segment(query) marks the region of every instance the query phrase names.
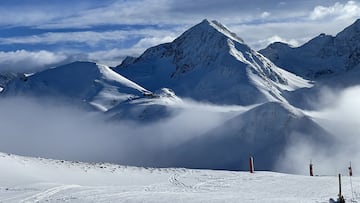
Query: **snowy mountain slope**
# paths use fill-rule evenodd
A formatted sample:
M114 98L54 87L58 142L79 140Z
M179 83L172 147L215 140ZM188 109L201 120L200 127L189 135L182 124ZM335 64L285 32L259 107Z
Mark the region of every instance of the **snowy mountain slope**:
M0 153L0 202L7 202L140 202L262 202L282 202L286 203L311 202L328 202L329 198L336 198L338 189L336 176L313 177L266 172L257 172L253 174L246 172L214 171L210 170L196 170L169 168L140 168L106 164L95 164L22 157ZM357 176L352 178L355 194L352 200L351 188L349 178L344 176L342 182L342 191L346 200L359 201L360 180Z
M357 21L339 33L334 37L329 35L321 34L303 45L299 47L294 48L282 43L275 43L268 46L267 48L259 51L277 65L285 69L302 77L312 79L320 79L341 74L352 69L359 68L360 60L360 20Z
M0 93L2 92L10 81L17 77L18 76L14 73L1 73L0 76Z
M251 156L255 156L257 160L257 168L261 170L274 170L276 163L290 143L297 140L307 140L312 143L320 143L331 147L334 141L332 136L310 118L297 109L287 104L275 102L269 102L264 104L257 106L223 123L206 133L198 136L174 148L165 154L159 155L157 159L163 158L164 161L162 166L200 168L222 169L233 170L245 170L248 168L246 160Z
M328 98L329 101L325 101L326 97L334 93L340 92L354 86L358 86L360 83L359 79L360 75L360 68L355 68L345 72L334 75L330 77L323 78L319 78L316 82L312 88L305 88L290 92L284 92L283 95L291 105L295 106L304 110L317 110L322 107L326 104L330 104L335 100Z
M129 120L143 122L156 122L163 119L171 118L177 110L177 106L182 104L183 102L180 98L176 96L174 92L170 89L166 88L162 88L161 90L157 91L150 97L134 99L127 102L120 103L105 113L112 119L117 120Z
M152 94L151 92L129 80L116 73L106 66L89 62L75 62L66 65L36 73L27 77L20 77L10 82L6 87L3 93L4 96L17 95L26 95L50 97L61 98L91 105L102 111L106 111L116 105L120 103L128 100L147 96Z
M128 58L120 65L114 69L119 73L152 91L165 87L171 88L181 97L189 97L196 100L222 104L234 104L247 105L269 101L285 101L281 94L282 90L292 90L304 87L310 87L309 82L277 67L273 63L263 56L249 47L238 37L221 24L215 21L204 20L200 24L196 25L188 30L172 42L156 46L149 49L136 59L132 58Z

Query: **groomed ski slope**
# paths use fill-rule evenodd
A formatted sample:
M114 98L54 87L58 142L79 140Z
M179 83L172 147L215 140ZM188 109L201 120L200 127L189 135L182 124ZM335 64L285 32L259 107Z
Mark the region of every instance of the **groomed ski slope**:
M35 158L30 158L0 153L0 202L267 202L287 202L307 202L328 202L329 198L335 198L338 191L337 176L324 176L314 177L266 172L257 172L253 174L246 172L239 172L204 170L176 169L171 168L163 169L129 167L125 166L106 164L97 164L73 162ZM343 193L349 203L352 196L349 177L343 176ZM353 176L353 183L355 200L360 201L360 178Z

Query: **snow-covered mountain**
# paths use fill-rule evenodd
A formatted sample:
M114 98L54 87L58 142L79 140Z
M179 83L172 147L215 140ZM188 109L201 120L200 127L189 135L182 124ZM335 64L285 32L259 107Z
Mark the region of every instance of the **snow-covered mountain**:
M327 34L321 34L303 45L299 47L291 47L286 44L277 42L270 45L266 48L260 51L264 55L277 65L285 69L302 77L310 79L316 79L316 80L338 75L353 69L359 68L360 62L360 20L357 21L339 33L335 36L325 35Z
M304 135L316 140L327 135L325 141L331 139L327 132L298 110L289 105L284 95L299 89L312 87L310 82L278 67L265 57L247 46L244 41L218 22L205 20L187 31L172 42L150 48L137 58L127 57L120 66L112 69L106 66L89 62L76 62L28 75L21 75L10 81L2 93L4 97L16 95L29 95L37 97L53 98L92 107L105 112L106 118L113 121L124 120L140 121L140 126L156 121L172 119L175 124L177 116L183 112L191 112L193 107L177 96L188 97L193 100L210 102L219 104L248 105L249 112L237 111L238 107L216 113L215 117L221 117L207 132L197 131L190 140L177 143L175 147L159 149L159 153L153 152L149 155L156 158L156 160L149 158L141 163L148 166L184 166L202 168L243 169L238 163L249 155L256 155L262 163L261 168L271 170L278 155L285 150L286 144L294 136ZM199 114L206 114L216 108L225 109L229 107L212 106L207 110L198 111ZM138 164L127 159L127 164ZM187 122L188 116L179 122ZM241 159L237 154L246 154ZM172 125L176 130L178 125Z
M17 77L8 84L3 92L3 96L20 95L25 95L49 97L49 98L53 97L73 101L79 103L89 104L102 111L106 111L119 103L135 99L147 97L152 97L152 93L144 88L125 78L115 72L110 68L104 65L88 62L76 62L51 69L50 69L28 76Z
M147 50L138 58L134 58L130 57L124 60L123 63L114 69L115 71L152 91L167 87L173 89L178 96L191 98L197 100L220 104L232 104L247 105L269 101L285 101L282 95L282 91L286 90L291 91L300 88L311 86L309 82L297 76L279 68L266 58L246 45L243 40L227 29L226 27L215 21L204 20L200 24L196 25L185 32L171 43L162 44Z
M331 147L334 142L331 134L326 131L310 118L297 109L287 104L276 102L269 102L253 108L221 124L205 134L196 137L182 144L170 152L166 155L162 155L170 165L162 165L165 166L178 167L201 168L236 170L248 170L247 160L251 155L257 158L257 168L260 170L273 170L279 159L285 152L287 146L299 140L305 140L311 143L321 143ZM172 162L173 166L169 160L177 160Z
M283 95L289 103L303 109L315 109L319 107L318 102L325 102L319 100L324 93L324 90L340 91L348 87L360 84L359 78L360 74L360 19L339 33L335 36L321 34L303 45L299 47L291 47L286 44L278 42L271 44L267 48L259 51L276 64L281 67L304 78L310 79L314 81L314 86L311 88L305 88L290 92L284 92Z
M76 62L31 74L0 74L0 99L16 96L25 99L29 96L39 98L40 105L30 105L26 103L16 102L1 109L11 109L2 114L0 141L9 153L14 152L54 158L76 160L76 162L23 157L0 153L0 202L43 202L47 201L96 202L130 201L139 202L168 202L174 199L186 202L280 202L325 202L337 193L336 178L328 176L313 177L295 176L266 172L251 173L184 169L181 167L214 169L247 170L249 156L255 156L255 170L275 170L279 160L299 149L290 147L297 144L313 144L315 152L298 152L303 166L307 172L307 161L311 156L324 153L317 149L325 146L332 156L341 149L338 139L325 129L326 125L320 125L323 117L317 118L314 112L309 113L298 107L308 107L307 100L316 100L323 84L332 87L340 84L348 86L360 83L360 19L334 37L322 34L297 49L283 43L274 43L260 53L250 48L244 41L218 22L205 20L187 31L170 43L162 44L147 50L139 57L128 57L116 68L90 62ZM53 112L53 106L42 106L43 98L49 98L56 101L90 107L75 112L73 107L62 115L55 112L54 120L47 115L33 115L39 112ZM104 113L94 119L77 121L71 119L63 133L61 124L71 116L95 110ZM101 163L95 164L77 162L78 160L99 160L148 167L178 167L182 168L141 168ZM49 127L42 131L47 122L29 122L24 131L15 129L20 123L43 117L42 121L51 120ZM344 194L349 200L353 190L345 180ZM221 105L206 104L192 100L209 102ZM31 110L22 115L15 112ZM360 179L354 178L354 183L360 183ZM23 108L11 110L19 106Z
M19 74L4 78L3 83L5 87L0 90L2 97L17 96L27 96L45 98L74 104L86 109L95 110L106 112L110 119L127 119L139 121L155 121L162 118L165 118L170 115L170 111L167 106L176 103L181 103L181 99L177 97L171 89L163 88L153 93L113 71L112 69L107 66L90 62L76 62L57 67L29 75Z
M147 123L149 122L153 122L169 118L176 112L179 104L182 104L182 100L178 97L175 94L171 89L165 88L160 89L150 96L146 97L129 100L130 101L120 103L107 111L106 113L111 119L116 120L129 120L143 122Z
M129 119L142 122L136 123L141 127L146 126L149 130L152 126L148 122L170 119L172 129L159 129L166 132L162 136L172 140L172 130L183 131L178 128L193 128L199 122L206 122L208 118L202 118L194 122L191 115L177 120L176 116L183 111L193 111L185 97L195 100L221 104L195 113L204 114L216 108L221 109L230 108L226 104L236 105L232 109L219 113L215 116L223 118L204 131L198 131L184 140L185 134L179 133L182 141L171 147L163 146L157 155L155 148L141 163L148 166L183 166L199 168L244 169L244 165L238 164L251 155L256 156L261 169L272 170L279 155L283 153L288 143L299 137L317 142L332 143L331 135L318 125L309 117L291 105L299 104L299 92L305 92L312 89L312 83L275 65L268 59L245 44L243 40L216 21L205 20L187 31L170 43L162 44L147 50L138 58L128 57L116 68L89 62L76 62L28 75L20 75L7 83L1 95L5 97L16 95L27 95L69 101L103 111L107 119L114 121ZM306 46L310 49L325 44L320 38ZM276 44L284 53L294 49L284 44ZM237 111L238 105L246 105L247 111ZM192 124L180 127L179 122ZM126 159L128 164L139 164ZM163 122L157 122L158 126Z
M7 72L9 73L1 73L0 76L0 94L3 91L10 81L11 81L17 77L21 77L22 76L14 73Z

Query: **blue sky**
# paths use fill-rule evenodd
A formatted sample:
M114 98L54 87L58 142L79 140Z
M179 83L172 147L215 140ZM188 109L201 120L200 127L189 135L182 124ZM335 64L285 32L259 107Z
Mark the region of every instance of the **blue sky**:
M43 68L74 60L88 60L97 61L110 65L118 65L126 55L136 56L142 53L145 49L157 44L171 41L187 29L205 18L215 19L224 24L241 37L251 46L255 49L263 48L270 43L276 41L282 41L297 46L321 33L335 34L355 21L360 15L360 1L324 0L227 0L179 0L79 0L75 1L53 0L0 0L0 70L22 70L31 71L38 68Z

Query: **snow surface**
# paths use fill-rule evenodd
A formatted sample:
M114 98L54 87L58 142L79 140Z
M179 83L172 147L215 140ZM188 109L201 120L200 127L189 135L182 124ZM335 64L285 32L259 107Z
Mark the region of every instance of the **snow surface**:
M37 158L30 158L0 153L0 202L246 202L284 202L288 203L311 202L326 203L331 198L336 198L338 191L337 176L320 176L314 177L284 174L271 172L263 172L257 171L253 174L246 172L203 170L195 170L180 168L141 168L101 163L96 164ZM344 176L342 180L342 189L345 199L360 201L360 181L359 177L353 177L354 194L351 193L349 177Z

